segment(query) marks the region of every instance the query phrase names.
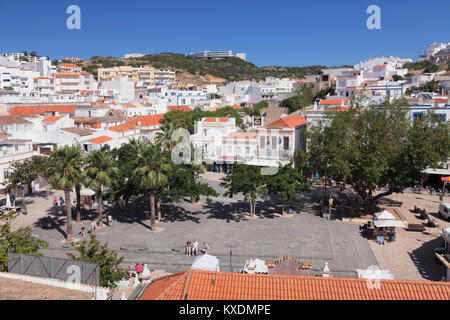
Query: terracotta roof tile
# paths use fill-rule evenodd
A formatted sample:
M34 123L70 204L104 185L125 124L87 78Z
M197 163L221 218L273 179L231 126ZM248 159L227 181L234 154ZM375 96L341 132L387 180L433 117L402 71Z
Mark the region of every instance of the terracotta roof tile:
M121 126L144 126L142 127L157 126L161 124L160 120L161 121L164 117L164 114L155 114L157 115L153 115L141 116L137 118L121 124Z
M228 122L229 120L229 118L206 118L202 121L205 122Z
M42 122L55 122L59 120L65 116L51 116L49 117L48 117L42 120Z
M89 140L89 142L97 144L101 144L106 142L112 140L112 138L108 136L102 136Z
M154 280L138 299L145 300L161 299L166 300L256 300L373 300L450 300L450 283L425 281L395 280L380 280L380 289L369 289L366 279L348 278L333 278L305 276L244 274L190 270L160 278Z
M39 114L43 115L46 112L72 113L76 112L75 111L75 105L37 105L35 106L17 106L10 109L7 111L12 115L34 115Z
M323 99L318 103L321 105L329 104L342 105L340 104L344 103L344 105L348 104L348 99Z
M294 127L302 125L304 125L308 122L304 118L297 114L289 116L283 117L282 117L264 126L267 127Z

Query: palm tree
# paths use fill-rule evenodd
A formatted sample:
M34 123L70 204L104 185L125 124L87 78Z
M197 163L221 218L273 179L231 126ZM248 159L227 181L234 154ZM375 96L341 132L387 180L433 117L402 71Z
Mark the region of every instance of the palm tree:
M137 166L133 173L132 179L134 179L135 183L142 190L149 191L151 219L151 231L157 230L154 226L155 220L155 199L157 196L157 192L168 184L168 173L170 170L170 165L168 159L161 151L160 147L149 143L147 143L139 147L138 152Z
M172 138L173 134L177 128L172 121L169 123L165 124L161 126L162 132L157 133L156 138L156 144L161 147L161 149L165 151L166 152L171 152L173 149L177 141L173 141Z
M82 175L84 183L91 188L96 191L98 206L98 225L102 227L103 215L102 198L104 189L107 187L112 187L119 175L119 171L113 153L105 149L100 149L90 153L87 160L87 165Z
M79 181L81 173L81 150L79 147L71 146L65 146L55 150L53 157L53 170L54 174L51 178L50 181L53 187L64 191L65 195L65 200L67 219L67 224L66 241L72 241L71 202L70 193L72 189Z

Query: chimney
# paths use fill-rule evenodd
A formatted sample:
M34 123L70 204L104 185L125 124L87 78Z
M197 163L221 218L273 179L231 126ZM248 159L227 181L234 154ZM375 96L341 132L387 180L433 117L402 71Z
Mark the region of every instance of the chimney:
M423 105L424 101L423 103L423 96L420 96L418 102L419 105Z

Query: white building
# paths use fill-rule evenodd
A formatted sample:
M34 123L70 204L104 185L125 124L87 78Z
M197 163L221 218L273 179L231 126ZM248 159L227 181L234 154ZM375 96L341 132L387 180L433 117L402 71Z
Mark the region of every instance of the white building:
M135 100L135 89L134 82L126 77L116 76L111 76L102 79L100 85L99 89L114 90L117 92L117 100L120 104L120 102L127 102Z
M433 43L428 45L426 50L424 54L419 57L419 61L426 61L431 59L429 58L431 58L439 52L449 46L450 46L450 42L448 43Z

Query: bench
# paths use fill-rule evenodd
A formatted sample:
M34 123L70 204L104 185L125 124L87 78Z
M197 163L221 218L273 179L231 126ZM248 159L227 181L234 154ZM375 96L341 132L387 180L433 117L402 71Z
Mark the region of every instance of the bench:
M406 231L421 232L425 231L425 229L424 225L420 224L408 224L408 228L405 229Z

